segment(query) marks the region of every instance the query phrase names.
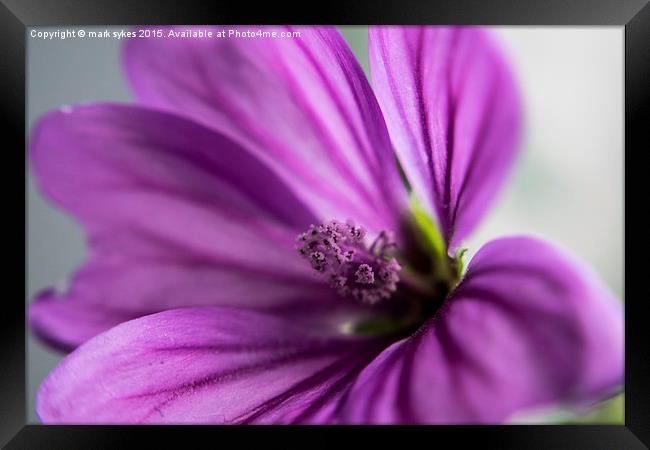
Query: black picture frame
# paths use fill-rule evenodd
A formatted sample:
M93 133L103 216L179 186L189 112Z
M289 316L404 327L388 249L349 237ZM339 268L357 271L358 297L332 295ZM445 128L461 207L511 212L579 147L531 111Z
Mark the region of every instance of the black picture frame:
M26 282L25 221L15 219L18 213L25 220L25 98L26 26L235 23L292 23L377 24L578 25L616 25L625 27L625 209L628 215L646 205L643 200L632 200L632 196L643 195L647 174L636 177L632 172L648 167L637 161L648 149L647 138L650 121L650 7L647 0L502 0L486 2L478 0L432 1L400 0L382 4L369 0L304 3L304 10L289 2L284 5L277 1L253 6L243 1L158 0L120 1L100 0L2 0L0 7L0 85L4 151L3 198L12 208L5 208L2 222L8 229L2 252L7 266L4 270L4 285L11 288L4 300L0 331L0 443L11 449L74 448L124 448L143 440L153 447L157 443L207 443L212 447L223 444L225 437L234 438L240 447L260 438L283 443L299 440L305 445L341 441L351 433L364 433L363 439L385 440L389 435L398 435L403 443L427 442L430 446L446 441L458 449L469 443L495 448L610 449L638 449L650 446L650 389L649 383L650 351L645 310L648 295L629 295L643 279L644 264L633 264L632 258L645 250L647 228L638 234L631 227L644 221L625 220L625 256L626 324L625 425L504 426L336 427L255 427L254 431L243 427L174 426L168 427L26 425L25 356L25 284L19 284L21 272Z

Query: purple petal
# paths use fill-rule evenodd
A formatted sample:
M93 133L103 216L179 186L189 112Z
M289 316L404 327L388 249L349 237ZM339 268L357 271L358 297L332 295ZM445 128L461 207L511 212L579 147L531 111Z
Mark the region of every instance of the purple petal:
M39 293L34 299L29 307L28 318L30 328L36 336L53 348L65 352L71 351L79 345L102 331L109 329L123 322L138 316L127 309L111 308L109 304L105 304L87 301L73 300L60 295L52 287Z
M64 293L48 289L39 294L29 308L29 323L33 331L50 345L65 351L71 350L95 335L127 320L164 310L188 306L219 305L268 311L305 321L310 320L324 326L330 321L332 326L337 325L337 317L353 313L360 308L335 296L328 287L312 277L308 278L218 264L206 259L195 258L192 254L168 249L163 245L149 252L137 253L141 240L132 239L131 248L115 249L112 253L95 244L92 257L76 272L68 289ZM107 239L106 246L120 244L114 239Z
M511 73L501 53L484 31L477 28L443 27L371 27L369 35L369 50L372 79L397 154L414 191L438 218L451 251L472 231L502 183L512 163L519 138L521 117L518 93Z
M257 313L227 308L204 307L166 311L124 323L89 341L67 357L46 379L38 392L37 411L44 423L283 423L299 420L304 416L325 418L335 406L339 394L349 383L349 376L371 357L376 349L376 342L320 335L288 321Z
M584 404L611 394L623 381L623 319L621 305L593 274L563 252L541 241L525 237L512 237L491 241L479 251L469 265L467 275L440 312L414 335L389 347L361 373L350 392L343 411L343 420L354 422L499 423L521 410L548 406Z
M309 210L284 183L247 150L218 133L182 118L138 107L105 104L79 107L49 114L39 122L32 136L30 155L35 174L45 196L72 214L84 225L89 235L90 255L64 295L45 293L46 300L35 305L29 316L41 336L64 347L75 346L119 321L170 308L185 306L237 304L246 307L275 308L293 303L318 302L327 288L319 284L309 268L297 257L294 247L296 234L317 221ZM72 329L84 315L89 322ZM107 311L108 316L100 318L99 309Z
M170 114L139 107L115 104L96 104L87 106L67 107L43 117L34 129L31 139L31 156L34 170L46 195L78 217L87 225L99 228L122 224L126 220L132 222L143 216L147 217L145 228L154 226L157 219L167 223L171 218L152 215L161 202L180 202L196 209L227 209L229 215L223 219L256 221L301 231L316 220L312 213L278 177L251 152L224 136L186 119ZM185 224L175 232L190 236L200 232L200 225L181 217ZM143 202L134 205L136 199Z
M160 39L134 39L127 41L124 57L128 77L138 99L144 103L185 114L244 143L273 165L274 169L325 219L355 220L376 231L383 228L396 229L395 219L404 207L405 192L398 175L388 135L379 106L362 70L342 37L331 28L252 27L267 32L299 32L301 37L287 38ZM211 28L214 33L222 28Z

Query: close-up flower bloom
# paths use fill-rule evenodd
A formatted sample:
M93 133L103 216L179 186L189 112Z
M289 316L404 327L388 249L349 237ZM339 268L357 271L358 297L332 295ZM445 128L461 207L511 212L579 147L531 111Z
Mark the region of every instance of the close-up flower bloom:
M474 27L371 27L368 35L370 83L339 31L333 28L305 27L293 38L206 39L129 39L123 49L123 66L136 100L134 104L100 103L64 107L42 117L32 131L29 144L30 165L44 196L75 218L86 230L89 255L65 288L40 291L29 310L29 326L44 342L70 353L50 374L40 387L35 408L43 423L503 423L521 411L553 406L580 407L593 404L620 391L623 378L623 315L620 302L588 267L556 245L532 236L508 236L486 243L465 265L462 244L485 215L514 163L521 141L522 101L511 65L489 31Z

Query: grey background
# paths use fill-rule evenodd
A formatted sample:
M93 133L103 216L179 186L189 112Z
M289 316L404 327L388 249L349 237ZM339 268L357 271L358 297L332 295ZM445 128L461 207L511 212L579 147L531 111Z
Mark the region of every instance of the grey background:
M526 124L522 154L506 188L494 207L467 243L471 255L484 243L494 237L515 233L535 233L559 242L593 266L613 290L623 297L623 27L507 27L495 29L514 65L522 87L525 106ZM112 39L86 39L44 40L31 38L27 29L27 123L30 130L35 120L46 111L65 105L99 100L132 101L120 67L120 42ZM82 230L72 219L53 207L41 196L30 173L27 188L27 304L40 289L63 282L84 259L85 243ZM42 380L61 358L61 354L49 350L27 333L27 398L28 422L38 422L34 411L34 395ZM367 40L365 27L341 27L345 35L367 72ZM548 414L532 412L527 420L549 421ZM110 31L125 27L108 27Z

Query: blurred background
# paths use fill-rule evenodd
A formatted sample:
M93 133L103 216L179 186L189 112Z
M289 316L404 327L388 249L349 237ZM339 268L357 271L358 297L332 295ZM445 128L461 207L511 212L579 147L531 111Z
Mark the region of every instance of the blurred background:
M467 243L470 258L482 244L495 237L517 233L532 233L558 242L591 265L619 297L623 300L623 74L624 28L618 27L495 27L495 31L510 57L522 87L526 121L522 153L506 187L477 231ZM28 28L27 79L27 133L44 112L64 105L100 100L131 101L120 63L120 41L111 39L86 39L46 40L30 38ZM85 245L82 230L72 219L50 205L39 193L28 170L27 203L27 305L40 289L63 282L84 259ZM522 413L517 422L588 423L623 423L623 399L621 395L584 414L577 415L564 411L534 411ZM48 349L27 333L27 398L28 422L38 423L34 408L34 395L40 383L63 356ZM340 27L367 73L367 27ZM124 27L107 27L112 31ZM41 31L55 28L37 28Z

